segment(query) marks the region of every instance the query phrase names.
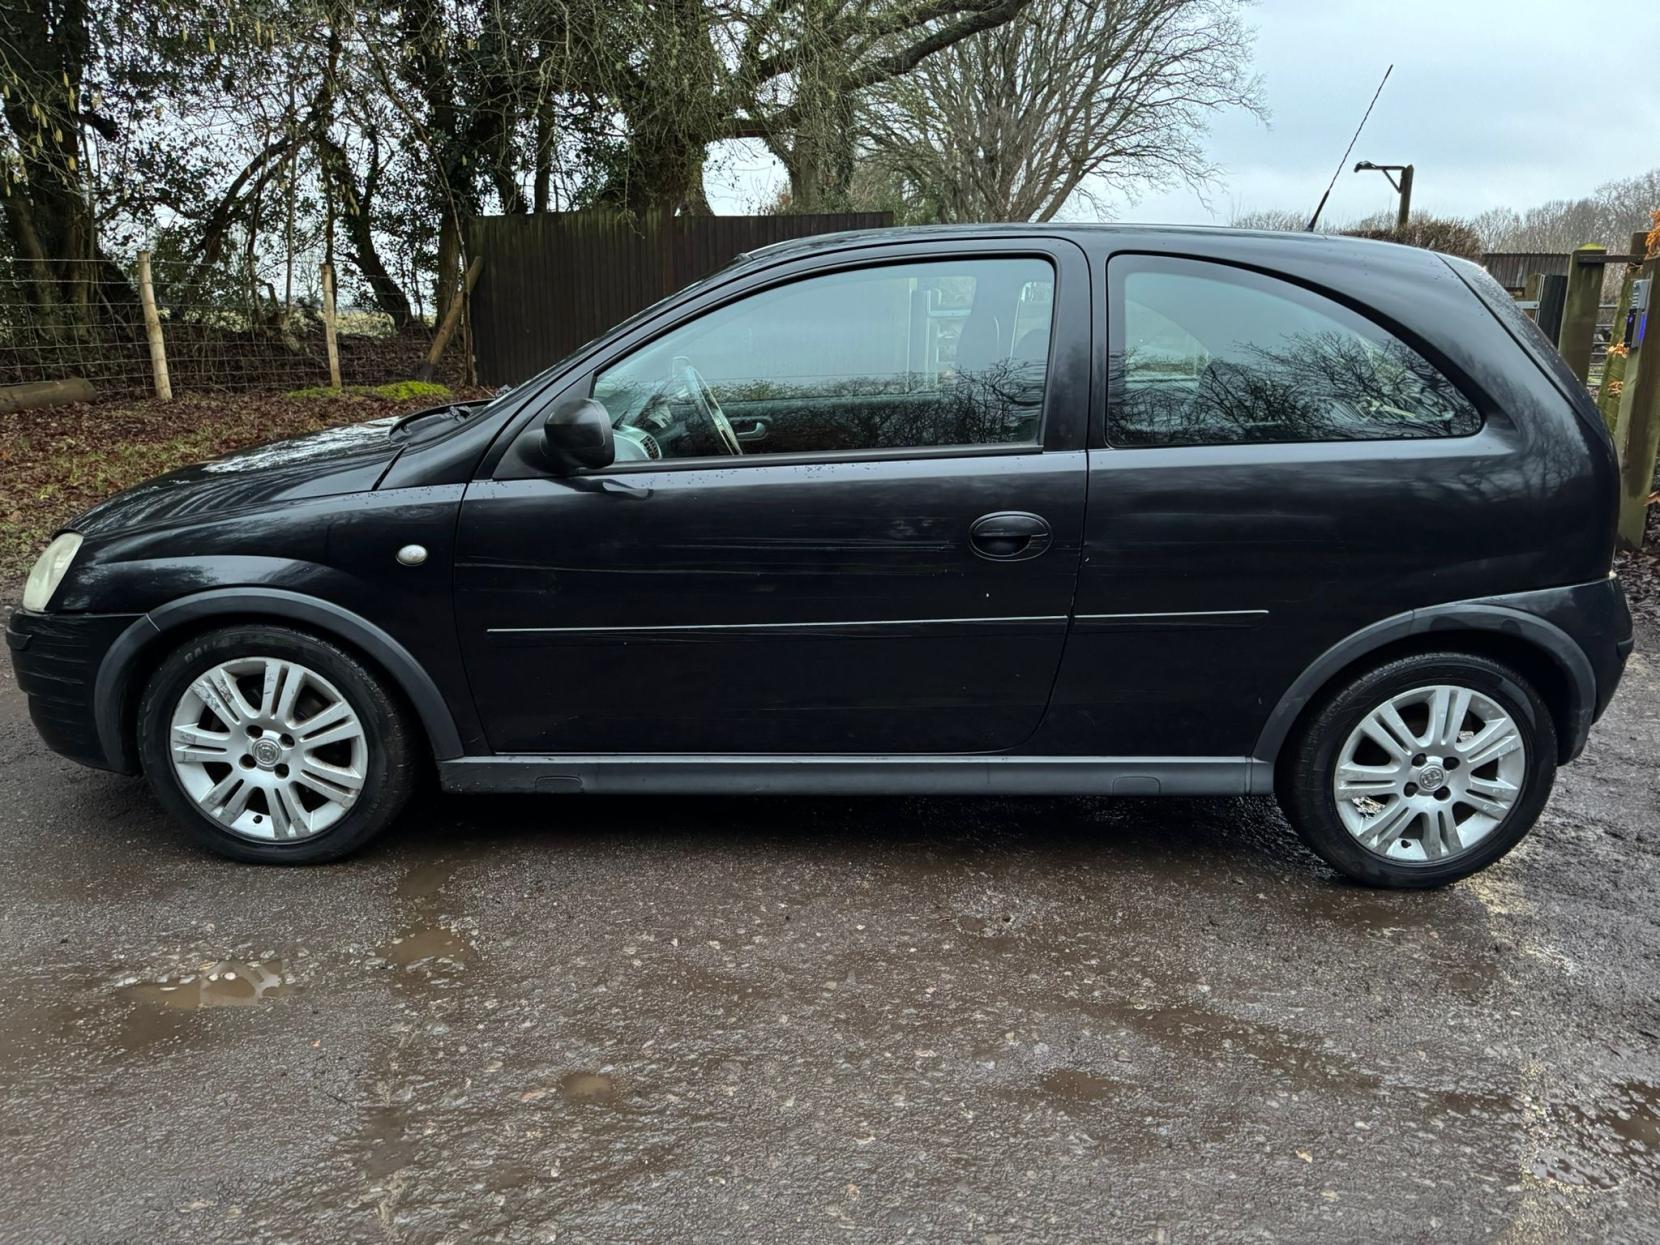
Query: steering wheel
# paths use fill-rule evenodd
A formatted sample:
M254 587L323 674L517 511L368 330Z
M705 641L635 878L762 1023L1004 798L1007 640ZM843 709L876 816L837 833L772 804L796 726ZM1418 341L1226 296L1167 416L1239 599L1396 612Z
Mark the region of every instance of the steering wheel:
M675 374L684 385L693 404L704 419L712 428L728 453L735 456L743 455L743 450L733 427L721 408L710 386L688 359L680 358L675 361Z

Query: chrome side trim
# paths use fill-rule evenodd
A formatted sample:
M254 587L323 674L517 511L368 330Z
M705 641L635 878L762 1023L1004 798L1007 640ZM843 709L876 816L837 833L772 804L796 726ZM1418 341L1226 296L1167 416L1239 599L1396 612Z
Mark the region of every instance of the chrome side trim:
M1073 633L1084 636L1098 636L1105 633L1211 630L1222 629L1244 630L1258 627L1269 617L1269 611L1260 609L1246 610L1187 611L1079 614L1074 619Z
M631 626L598 625L554 627L516 627L488 628L488 634L607 633L681 632L854 627L889 627L902 626L1066 621L1068 615L1056 615L880 620L852 620Z
M1263 609L1248 609L1242 610L1184 611L1173 611L1122 613L1079 614L1075 616L1078 621L1156 619L1251 617L1267 617L1270 611Z

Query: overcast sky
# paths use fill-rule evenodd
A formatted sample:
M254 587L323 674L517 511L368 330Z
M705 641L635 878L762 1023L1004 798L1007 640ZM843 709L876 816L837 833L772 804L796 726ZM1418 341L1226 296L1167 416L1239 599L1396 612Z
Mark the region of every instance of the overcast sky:
M1255 59L1272 117L1267 127L1245 116L1223 115L1212 126L1209 147L1223 173L1206 203L1186 188L1150 195L1115 210L1115 219L1223 224L1237 211L1287 207L1311 212L1388 64L1396 66L1325 211L1338 223L1395 205L1393 193L1382 175L1347 172L1356 160L1416 165L1414 207L1439 214L1470 215L1500 204L1518 206L1586 194L1600 183L1660 166L1660 4L1646 0L1598 10L1572 0L1259 0L1251 18L1258 31ZM769 160L751 153L710 176L711 198L717 212L751 211L783 178Z

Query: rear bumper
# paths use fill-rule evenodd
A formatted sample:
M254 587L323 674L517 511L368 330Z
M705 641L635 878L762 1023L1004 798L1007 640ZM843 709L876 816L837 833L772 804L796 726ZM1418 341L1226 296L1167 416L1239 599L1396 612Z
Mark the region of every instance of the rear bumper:
M1623 589L1616 578L1611 578L1615 626L1614 659L1606 672L1599 672L1597 701L1593 718L1600 717L1612 698L1634 647L1634 632L1633 621Z
M115 640L139 615L108 615L42 614L19 610L12 614L6 629L7 644L19 687L28 699L31 718L46 747L77 762L98 768L115 769L123 768L107 756L100 740L95 707L97 676L103 657Z
M1601 717L1615 694L1633 645L1633 621L1624 592L1618 578L1611 574L1600 581L1491 600L1495 604L1518 606L1555 628L1571 642L1589 674L1589 687L1582 678L1559 734L1560 760L1565 763L1578 757L1584 749L1592 724ZM1572 655L1560 651L1554 654L1560 666L1571 673L1576 663L1566 659Z
M1617 689L1634 643L1633 620L1621 583L1612 575L1601 581L1539 594L1538 614L1564 631L1584 654L1593 675L1594 693L1580 709L1580 722L1563 742L1563 760L1575 759L1584 748L1591 725L1604 714Z

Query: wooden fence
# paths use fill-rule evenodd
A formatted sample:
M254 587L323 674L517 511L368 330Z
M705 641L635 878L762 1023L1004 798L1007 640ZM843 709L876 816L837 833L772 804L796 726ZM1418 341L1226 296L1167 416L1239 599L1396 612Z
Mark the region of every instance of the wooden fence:
M480 382L489 385L517 383L540 371L635 312L726 265L739 254L775 242L841 230L882 227L892 223L887 213L811 214L763 216L632 217L595 211L483 217L470 221L468 239L471 256L484 262L468 310Z
M1602 245L1586 244L1567 256L1566 273L1513 273L1521 278L1522 304L1550 336L1574 374L1589 387L1613 438L1620 465L1619 540L1627 548L1642 547L1648 509L1660 496L1655 487L1660 443L1660 345L1647 344L1648 365L1642 363L1654 291L1660 288L1660 256L1648 254L1648 237L1638 231L1623 254L1611 254ZM1609 304L1602 298L1610 270L1618 274L1618 298Z

